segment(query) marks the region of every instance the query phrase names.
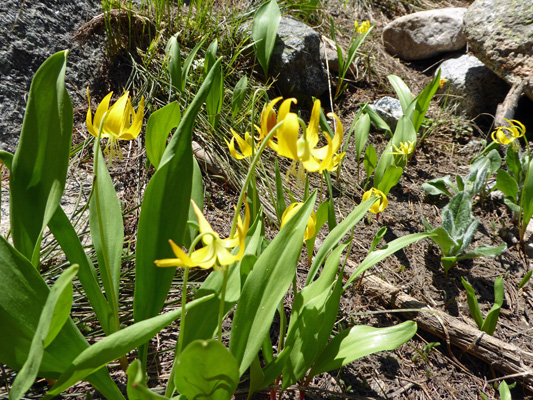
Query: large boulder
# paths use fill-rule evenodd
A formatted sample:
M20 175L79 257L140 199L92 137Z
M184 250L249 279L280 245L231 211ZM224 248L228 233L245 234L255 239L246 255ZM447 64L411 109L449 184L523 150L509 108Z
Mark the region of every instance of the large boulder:
M463 48L466 42L463 32L463 17L467 8L446 8L419 12L401 17L389 23L384 29L382 37L384 45L388 52L406 60L419 60L433 57L445 52L457 51Z
M441 78L448 81L443 88L443 92L449 95L447 99L448 105L453 105L457 106L457 112L470 117L474 117L483 112L494 113L498 104L503 101L510 87L489 69L479 60L475 56L469 55L462 55L462 56L446 60L440 65Z
M328 90L328 76L320 57L320 35L313 29L307 25L292 18L282 17L278 31L278 37L274 49L269 68L269 75L277 78L276 85L284 97L294 97L305 103L310 103L312 96L319 97Z
M494 72L510 84L514 83L521 79L533 77L533 2L529 0L476 0L468 9L464 18L464 32L470 48L479 59ZM533 100L533 88L530 84L526 89L526 94Z

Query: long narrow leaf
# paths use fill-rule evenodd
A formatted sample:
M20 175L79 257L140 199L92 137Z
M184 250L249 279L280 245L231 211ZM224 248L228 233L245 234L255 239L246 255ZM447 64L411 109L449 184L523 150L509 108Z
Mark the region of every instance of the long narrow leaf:
M77 356L70 364L54 385L46 395L44 399L50 399L58 395L72 385L86 377L112 361L121 357L136 347L147 341L154 336L162 329L181 316L181 307L167 313L138 322L111 335L104 338L86 349ZM211 298L212 295L192 301L186 305L186 310L193 308L198 304Z
M252 38L255 42L256 56L265 74L267 75L271 57L274 47L281 18L281 14L276 0L271 0L271 1L261 6L256 12L252 28Z
M278 305L289 287L296 272L297 263L303 244L303 237L309 216L316 200L316 192L314 192L295 215L286 224L258 259L244 284L233 322L230 343L230 349L239 363L239 369L241 376L250 365L260 348L269 329Z
M28 357L21 370L17 376L14 382L9 395L9 400L19 400L32 385L37 376L47 342L51 342L59 332L68 318L72 304L72 280L80 267L74 266L62 273L55 283L50 292L44 305L30 348Z
M15 247L30 260L35 253L33 264L37 265L40 246L40 237L59 204L64 189L69 159L72 132L73 116L72 104L65 87L66 50L49 57L37 71L31 85L18 148L14 155L10 177L10 213L12 234Z
M180 107L178 102L173 102L152 113L149 118L147 123L145 139L146 143L146 153L151 164L157 169L165 149L170 131L179 125L181 118Z

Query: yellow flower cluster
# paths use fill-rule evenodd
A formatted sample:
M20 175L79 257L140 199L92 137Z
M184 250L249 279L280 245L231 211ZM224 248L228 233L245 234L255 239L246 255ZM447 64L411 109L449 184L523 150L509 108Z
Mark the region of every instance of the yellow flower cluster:
M261 117L261 127L256 126L259 136L257 140L260 144L275 125L283 121L272 138L268 141L268 146L281 156L299 162L309 172L335 171L344 156L344 153L338 153L343 137L343 126L336 114L329 112L328 117L336 119L336 129L332 139L328 133L322 133L327 143L319 148L319 126L321 105L320 100L316 100L312 110L309 124L305 128L305 124L301 124L297 114L290 111L291 104L296 103L296 99L292 98L284 100L281 104L277 116L273 108L282 98L278 97L270 102L263 111ZM238 160L252 155L252 138L247 131L243 138L232 130L233 137L230 142L226 141L231 155ZM303 125L303 133L299 132L301 125ZM236 141L240 154L235 148Z
M356 20L354 24L355 29L358 33L363 34L367 32L370 28L370 23L367 19L366 21L363 21L360 25Z

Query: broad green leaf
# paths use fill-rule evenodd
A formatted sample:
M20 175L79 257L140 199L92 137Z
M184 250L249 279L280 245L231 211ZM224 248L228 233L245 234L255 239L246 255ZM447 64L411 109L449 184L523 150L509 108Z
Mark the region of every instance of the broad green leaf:
M175 380L175 385L179 392L184 395L189 399L198 399L203 398L213 400L230 400L239 382L239 371L238 364L235 358L222 343L213 339L208 340L198 340L191 343L183 350L177 360Z
M421 239L433 236L433 233L422 232L424 233L419 233L403 236L394 240L380 248L369 253L352 274L344 286L346 289L350 283L365 271L395 252Z
M207 96L214 78L213 68L204 81L199 91L188 108L161 159L158 169L148 184L144 196L139 219L136 253L135 286L133 308L135 321L140 321L158 314L162 308L175 273L175 268L159 268L155 266L154 260L174 257L168 242L169 238L179 245L183 245L190 203L193 172L192 151L192 129L198 113ZM141 360L146 355L141 349Z
M95 156L95 172L93 180L93 192L90 200L89 215L91 236L97 256L100 275L108 300L114 312L114 323L111 327L113 331L119 329L118 310L118 302L122 251L124 240L124 231L121 207L112 181L106 166L98 139L95 143L94 158Z
M193 157L193 173L191 191L191 200L193 200L199 209L203 209L204 203L204 188L202 178L202 173L199 165L196 159ZM198 220L191 202L189 208L187 230L184 236L184 247L189 248L198 233Z
M326 261L324 269L318 278L299 292L294 299L285 345L292 348L290 357L283 369L283 390L292 385L302 378L312 365L322 349L318 347L318 336L326 316L326 305L339 267L340 257L347 246L347 243L334 249ZM337 315L337 309L333 314ZM327 336L329 339L330 331Z
M439 87L441 70L439 68L438 72L433 79L415 99L415 107L412 120L415 132L418 132L422 124L432 99Z
M470 313L479 329L483 326L483 318L479 306L476 296L476 294L472 286L461 276L461 281L463 286L467 292L467 302L469 307Z
M494 291L495 301L493 306L487 315L480 329L490 335L493 335L496 328L498 319L503 302L504 296L503 277L499 276L495 281L494 286Z
M251 363L261 347L264 337L268 334L276 309L289 287L296 272L296 268L303 244L302 239L309 216L316 200L316 192L314 192L295 215L287 223L257 260L243 287L240 299L236 309L231 332L230 349L238 362L240 374L244 373Z
M320 373L327 372L341 367L367 355L387 350L393 350L406 342L413 337L417 329L416 323L412 321L407 321L395 326L384 328L377 328L365 326L355 326L340 333L331 340L317 360L309 374L311 376L315 376Z
M128 377L127 388L128 400L168 400L168 397L157 394L149 390L147 386L146 387L145 377L140 360L136 359L131 363L126 372Z
M205 41L207 37L198 42L197 44L191 51L183 63L181 73L182 73L181 80L181 87L180 91L183 92L185 89L186 83L189 75L189 71L195 57L197 53Z
M60 245L62 250L71 264L78 264L80 268L78 273L78 277L81 283L91 305L102 327L105 334L108 335L112 333L113 314L112 310L103 293L98 282L97 273L92 263L84 250L77 233L62 208L58 207L49 223L49 228Z
M382 191L386 196L392 188L397 184L403 173L403 168L392 165L389 165L385 171L382 178L377 187L377 189Z
M10 400L20 400L24 394L33 384L38 374L39 369L46 346L53 341L62 328L69 316L72 303L72 281L78 270L78 266L74 266L63 272L54 284L47 298L41 313L37 327L34 334L29 352L28 357L14 382L9 395Z
M505 160L508 168L514 178L518 180L518 178L520 174L521 166L519 154L515 151L513 150L512 146L509 146L507 150L507 154Z
M380 130L384 131L389 134L392 138L392 131L390 127L372 108L365 104L364 108L364 112L369 115L372 123Z
M236 116L240 111L245 100L248 89L248 80L247 76L243 76L237 83L233 91L232 100L231 110L232 114L232 118L235 119Z
M146 147L146 153L151 164L157 169L160 161L165 149L170 131L178 126L181 119L180 106L178 102L173 102L152 113L149 118L147 124L145 137Z
M278 159L276 156L275 161L275 170L276 192L276 205L275 203L276 214L278 221L281 225L281 218L287 206L283 194L283 184L281 176L279 166Z
M363 162L366 174L368 179L371 175L375 169L377 164L377 153L374 147L375 146L370 145L366 148Z
M209 122L213 128L216 128L222 107L223 97L223 84L224 82L222 69L220 65L215 66L218 43L216 38L209 46L206 52L205 63L205 70L207 74L212 68L215 68L215 77L208 95L206 99L206 108Z
M181 316L181 308L133 324L106 337L87 348L78 355L67 367L47 394L44 399L50 399L59 394L77 382L84 379L91 374L107 364L121 357L138 346L148 341L162 329ZM194 308L197 304L210 299L212 295L186 303L186 310Z
M268 70L277 35L279 25L281 18L281 14L276 0L271 0L271 1L262 5L255 14L252 29L252 38L255 43L256 56L265 74L268 75Z
M367 142L370 130L370 117L366 112L359 117L359 119L356 124L354 132L354 142L356 148L357 160L359 162L363 149Z
M508 248L506 243L502 243L502 244L496 247L493 246L483 245L478 246L477 248L471 251L466 252L462 254L457 257L458 260L481 257L485 256L488 257L495 257L499 255Z
M410 107L413 101L413 96L409 88L401 78L395 75L387 75L387 77L392 85L398 96L404 116L407 116L410 121L411 119L409 112Z
M29 261L0 236L0 302L0 320L2 324L0 331L0 362L7 365L14 370L20 370L28 357L31 343L37 329L43 308L49 295L50 290L38 272ZM39 369L38 376L54 379L60 376L74 358L89 346L70 318L69 318L55 338L45 349ZM106 370L100 370L87 377L88 381L108 399L124 399Z
M2 163L7 167L9 171L11 171L13 158L13 154L10 153L6 151L0 150L0 163Z
M497 174L496 183L496 188L502 192L503 192L506 197L510 197L515 203L518 198L518 193L519 189L518 184L514 178L506 171L502 169L500 169Z
M321 245L310 268L306 281L306 285L308 285L314 280L319 268L325 260L327 255L333 250L342 239L364 216L377 199L373 197L360 204L340 223L329 233Z
M512 399L509 386L507 384L505 381L502 381L499 386L499 388L500 400L512 400Z
M168 65L168 69L170 77L171 86L177 91L182 92L182 68L180 48L177 39L177 34L170 38L167 44L166 49L166 53L169 58Z
M452 188L457 193L457 189L453 183L451 182L450 175L443 176L445 177L436 178L422 184L423 189L428 193L432 195L445 195L453 198L453 194L448 190L448 187Z
M71 100L65 88L66 50L53 55L44 62L35 74L30 89L19 144L13 158L10 179L10 212L12 235L15 247L36 266L38 266L41 235L58 206L64 189L69 159L72 131L73 112Z

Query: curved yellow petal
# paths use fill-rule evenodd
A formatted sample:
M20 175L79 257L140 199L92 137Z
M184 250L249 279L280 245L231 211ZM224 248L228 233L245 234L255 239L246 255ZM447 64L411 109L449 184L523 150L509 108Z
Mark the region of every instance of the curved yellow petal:
M292 104L297 104L297 100L294 98L291 98L284 100L280 106L278 111L277 122L278 123L285 119L285 118L290 112L291 103Z
M277 131L278 144L278 154L281 156L296 160L298 159L297 143L298 139L299 129L299 124L297 115L294 113L288 113L283 120L283 124L279 127Z
M321 106L321 102L318 99L314 102L311 114L310 119L306 132L306 140L309 144L309 148L313 148L318 144L319 140L319 127Z
M128 99L128 103L130 110L129 115L125 118L124 122L128 125L131 118L131 125L123 130L119 135L119 139L124 140L131 140L137 138L141 130L144 116L144 97L142 96L138 107L137 112L134 111L130 101Z
M371 189L367 191L363 194L362 201L367 201L370 197L374 196L378 197L375 202L372 206L369 211L375 214L381 213L388 205L388 200L385 194L381 191L372 187Z

